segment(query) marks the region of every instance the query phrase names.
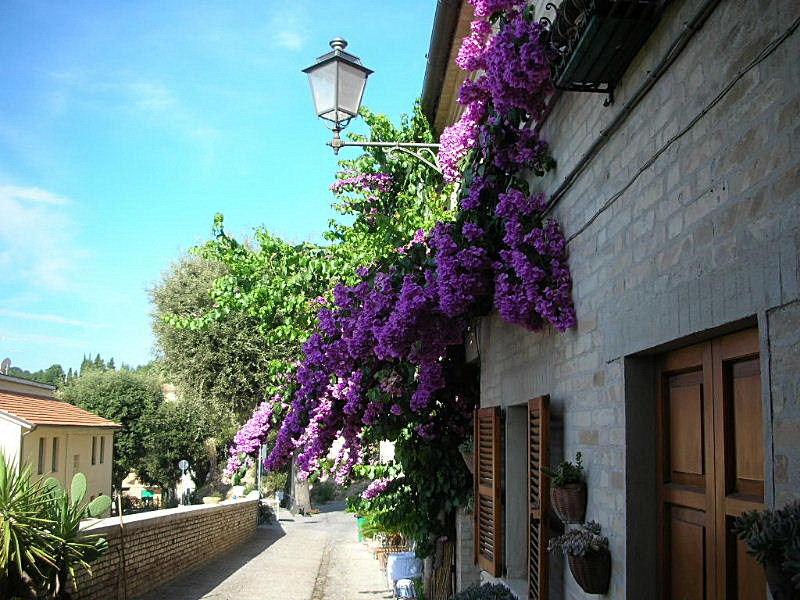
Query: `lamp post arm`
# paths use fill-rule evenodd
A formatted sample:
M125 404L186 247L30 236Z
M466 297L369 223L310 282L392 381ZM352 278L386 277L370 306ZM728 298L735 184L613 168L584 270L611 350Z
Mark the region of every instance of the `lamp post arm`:
M431 168L440 173L442 172L438 164L437 155L435 151L440 148L440 144L434 143L398 142L356 142L343 140L336 135L333 140L327 144L332 147L336 155L342 147L385 148L390 152L396 151L408 154L416 158ZM426 158L425 153L429 154L430 158Z

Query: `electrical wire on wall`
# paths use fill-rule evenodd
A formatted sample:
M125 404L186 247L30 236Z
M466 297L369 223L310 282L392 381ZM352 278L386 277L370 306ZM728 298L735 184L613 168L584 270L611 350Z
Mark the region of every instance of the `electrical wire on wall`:
M744 76L774 53L783 43L795 33L800 25L800 18L798 18L777 38L764 47L759 54L735 75L710 102L677 133L664 143L634 174L621 189L605 201L602 205L588 220L585 224L567 238L567 244L584 232L630 188L642 174L652 167L659 157L684 136L725 97Z

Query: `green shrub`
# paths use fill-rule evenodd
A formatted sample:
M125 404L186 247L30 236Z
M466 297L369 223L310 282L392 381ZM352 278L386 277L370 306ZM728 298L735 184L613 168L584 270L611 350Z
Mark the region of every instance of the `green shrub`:
M461 592L453 596L451 600L517 600L508 588L500 584L487 584L472 586Z
M288 480L288 474L285 472L269 472L262 477L262 494L265 496L272 496L278 491L285 490Z
M542 467L541 470L544 474L550 477L552 485L557 488L563 487L568 484L579 483L584 482L584 472L582 462L582 455L580 451L576 455L576 462L564 461L560 463L553 469Z
M310 498L313 504L320 505L329 502L334 499L336 492L336 486L329 480L327 481L316 481L310 491Z
M745 542L748 552L763 566L772 566L781 570L793 583L796 589L800 589L800 501L795 501L778 510L750 511L733 520L731 529L736 536Z
M29 467L19 471L0 452L0 579L0 598L33 597L59 600L69 598L69 582L79 567L90 571L90 563L107 551L107 543L103 538L80 531L80 522L87 516L98 517L107 513L112 505L109 497L101 496L90 502L85 502L86 480L84 474L76 473L68 493L55 479L32 480Z

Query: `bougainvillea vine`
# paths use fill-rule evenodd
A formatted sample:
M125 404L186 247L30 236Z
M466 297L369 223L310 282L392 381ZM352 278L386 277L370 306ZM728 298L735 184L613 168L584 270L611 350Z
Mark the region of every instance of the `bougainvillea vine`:
M562 332L576 325L565 239L555 219L545 217L546 196L530 191L526 176L542 174L555 166L546 145L532 126L540 117L553 88L549 68L553 57L544 29L520 0L471 0L477 17L458 54L458 65L477 74L465 82L458 100L465 106L461 119L441 134L439 160L445 181L459 184L459 208L451 218L417 234L390 259L359 270L356 284L336 286L330 301L320 306L317 328L304 344L303 357L296 374L296 391L264 466L276 470L295 455L299 475L308 476L326 466L334 440L344 440L329 470L342 482L368 457L367 449L382 439L396 439L401 478L376 478L359 500L388 514L405 511L414 514L403 524L421 545L444 530L443 516L465 501L472 483L458 453L458 444L468 435L472 412L478 401L474 369L464 362L463 344L470 322L495 310L506 321L535 331L549 325ZM364 173L342 172L332 191L359 195L366 199L389 192L393 180L373 170ZM247 448L255 437L249 433L236 441L239 449ZM268 425L262 413L251 420Z

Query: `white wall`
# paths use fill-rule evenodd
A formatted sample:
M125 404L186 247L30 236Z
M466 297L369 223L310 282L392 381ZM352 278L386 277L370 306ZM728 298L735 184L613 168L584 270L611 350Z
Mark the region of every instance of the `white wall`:
M15 468L19 466L19 460L21 453L21 443L22 427L4 418L0 417L0 450L6 458L10 459Z

